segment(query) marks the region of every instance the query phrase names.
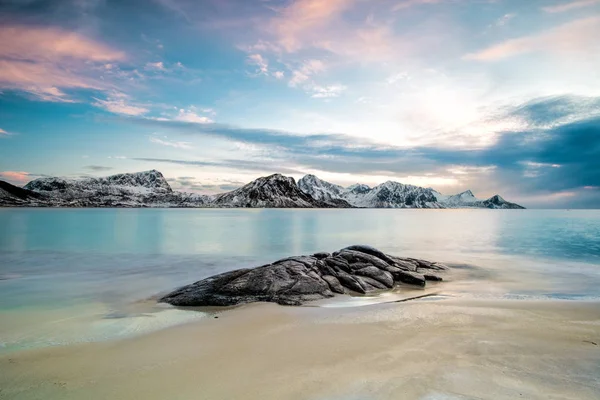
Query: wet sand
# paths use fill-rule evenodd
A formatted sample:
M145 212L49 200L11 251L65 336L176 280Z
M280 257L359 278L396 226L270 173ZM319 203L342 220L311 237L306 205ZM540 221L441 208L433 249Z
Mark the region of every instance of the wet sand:
M247 305L216 314L217 318L208 318L130 339L22 351L0 356L0 398L35 399L414 399L600 399L600 304L595 302L449 299L436 301L424 300L349 308L283 307L271 304Z

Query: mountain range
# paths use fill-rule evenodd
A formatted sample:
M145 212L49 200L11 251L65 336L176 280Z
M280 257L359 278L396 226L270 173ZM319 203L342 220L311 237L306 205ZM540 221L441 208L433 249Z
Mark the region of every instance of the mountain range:
M373 187L361 184L344 187L327 182L313 175L306 175L297 182L292 178L277 174L259 178L233 191L210 196L174 191L159 171L153 170L143 172L119 174L101 178L69 179L50 177L35 179L21 188L0 180L0 206L43 207L181 207L232 208L437 208L466 208L521 209L525 207L507 201L498 195L482 200L476 198L470 190L454 195L446 196L432 189L390 181Z

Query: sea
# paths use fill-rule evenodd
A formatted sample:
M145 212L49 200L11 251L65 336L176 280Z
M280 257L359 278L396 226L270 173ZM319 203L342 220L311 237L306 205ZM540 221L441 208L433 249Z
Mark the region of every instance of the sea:
M394 255L420 258L445 263L465 272L458 283L438 285L440 294L435 301L444 301L445 297L497 298L511 300L544 300L595 301L600 299L600 210L498 210L476 209L442 210L392 209L53 209L1 208L0 213L0 353L20 351L25 349L118 339L138 335L205 318L208 312L177 309L157 302L157 298L175 288L221 272L262 265L284 257L326 251L331 252L353 244L367 244ZM343 304L353 306L374 303L350 300Z

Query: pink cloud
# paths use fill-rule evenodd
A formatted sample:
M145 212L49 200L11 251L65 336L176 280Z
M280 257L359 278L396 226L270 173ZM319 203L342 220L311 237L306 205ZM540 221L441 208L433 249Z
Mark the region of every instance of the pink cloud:
M480 61L495 61L522 54L541 51L550 53L591 52L599 43L597 39L600 35L600 17L590 17L583 19L573 21L548 31L538 34L510 40L497 44L478 52L466 55L465 59Z
M256 28L259 36L253 45L240 47L249 53L258 51L276 53L279 57L289 54L300 54L311 50L326 51L340 57L340 59L362 62L376 62L397 59L405 55L408 47L403 38L394 36L393 19L388 17L389 10L381 8L377 3L357 0L297 0L282 8L274 8L275 15L267 20L258 20ZM379 14L380 18L374 16Z
M279 15L269 22L267 29L276 35L279 45L288 52L296 51L305 45L305 38L313 36L316 30L320 30L328 25L350 6L354 3L354 0L330 0L326 1L318 0L299 0L290 4L289 6L279 10Z
M30 61L6 60L0 59L0 87L10 89L15 89L25 91L41 100L65 102L72 101L67 96L60 88L75 89L107 89L107 84L96 79L53 64L29 62Z
M427 4L437 4L442 2L445 0L404 0L399 2L394 6L392 7L392 11L397 11L413 7L414 6L422 5Z
M86 61L103 62L125 60L125 54L94 40L85 37L77 33L67 31L53 27L35 27L17 25L0 27L0 57L27 60L56 60L68 58Z
M0 171L0 178L1 178L15 184L23 184L27 183L30 179L30 175L28 172L18 171Z
M102 79L102 72L115 68L114 63L125 60L125 54L106 45L76 33L53 27L38 27L16 25L0 27L0 88L24 91L42 101L73 102L64 90L73 89L85 89L108 90L111 86Z
M389 59L402 54L406 53L407 47L400 38L395 38L391 30L388 26L368 26L356 29L349 30L345 33L339 34L336 32L331 35L332 40L328 41L318 41L316 42L321 48L326 49L335 54L352 59L360 61L377 61Z
M553 6L543 7L543 11L550 13L560 13L569 11L575 9L587 7L600 4L600 0L577 0L579 1L574 1L563 4Z

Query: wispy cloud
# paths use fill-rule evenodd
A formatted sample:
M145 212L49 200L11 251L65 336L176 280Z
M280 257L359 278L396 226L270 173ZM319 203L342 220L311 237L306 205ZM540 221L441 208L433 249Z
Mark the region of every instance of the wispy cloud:
M65 102L72 101L63 90L68 89L89 89L106 90L109 85L90 72L90 65L124 61L126 54L78 33L55 27L48 27L17 25L7 25L0 28L0 88L16 90L28 93L40 100Z
M20 25L0 27L0 57L38 62L43 60L52 61L59 61L67 59L73 59L85 61L102 62L121 61L125 59L125 53L111 48L101 43L74 32L70 32L56 27L40 27Z
M214 111L212 109L208 109L198 110L196 107L192 106L184 110L183 108L179 109L177 115L172 120L183 122L195 123L200 124L208 124L214 121L206 115L200 115L198 111L209 114L214 115Z
M541 8L546 12L551 13L560 13L570 11L576 9L593 6L600 4L600 0L579 0L577 1L571 1L563 4L559 4L554 6L549 6Z
M320 86L316 85L311 87L310 89L312 93L311 97L316 98L331 98L340 96L342 92L343 92L348 88L343 85L336 85Z
M51 64L31 62L27 61L0 59L0 87L6 89L18 90L27 93L35 98L43 101L64 102L70 102L74 101L60 88L73 89L95 89L102 90L107 88L106 84L94 78L77 74L70 70Z
M108 171L113 169L112 167L96 165L89 165L83 167L84 169L89 170L95 172L101 172Z
M313 75L317 74L326 70L326 66L324 62L320 60L316 59L310 59L305 61L297 68L292 71L292 75L289 84L291 87L295 87L306 82L310 80Z
M5 130L0 128L0 138L5 138L12 135L12 133L8 132Z
M150 62L146 63L145 68L145 69L149 70L160 71L166 71L166 69L163 62L161 61L157 62Z
M203 179L201 180L195 177L186 176L182 177L167 178L167 180L172 188L176 190L192 191L204 194L214 194L234 190L244 185L246 183L241 181L226 179Z
M177 74L186 73L193 73L196 71L192 71L187 68L180 62L170 63L162 61L157 61L155 62L147 62L143 68L147 72L146 77L159 77L167 74L172 76Z
M247 58L247 63L256 67L254 74L257 75L268 75L269 72L268 67L269 67L268 60L264 58L261 54L256 53L254 54L250 54Z
M164 163L188 166L213 167L232 169L240 169L254 171L259 171L265 173L303 174L302 170L287 166L281 164L281 160L273 161L267 161L263 160L259 161L239 160L220 160L216 161L198 160L164 159L165 158L133 158L133 160L142 161L153 163Z
M600 43L596 38L600 36L600 17L596 16L569 22L559 27L542 33L506 41L492 46L486 49L466 55L465 59L480 61L496 61L522 54L542 51L549 53L567 53L580 52L584 53L593 51L599 47Z
M272 32L276 38L277 44L283 49L288 52L296 51L308 44L316 33L326 27L345 10L351 6L355 1L353 0L330 0L326 1L316 0L300 0L290 3L287 7L276 9L278 15L269 22L265 28Z
M253 44L240 47L249 53L258 52L269 52L285 58L294 55L314 51L334 55L342 59L360 63L393 59L403 53L405 48L394 34L393 24L390 20L389 14L377 20L372 16L371 9L382 15L380 3L366 2L358 0L297 0L282 6L269 6L274 15L267 19L258 19L255 30L258 35ZM369 17L361 20L360 15Z
M109 112L122 115L137 116L143 115L149 112L148 108L144 106L136 104L132 104L127 96L121 93L116 93L104 100L96 98L94 98L95 102L91 105L104 109Z
M499 27L506 26L510 21L516 17L516 14L514 13L507 13L494 22L494 26Z
M171 147L183 149L189 149L193 148L189 142L164 140L153 136L149 138L150 142L161 145Z

